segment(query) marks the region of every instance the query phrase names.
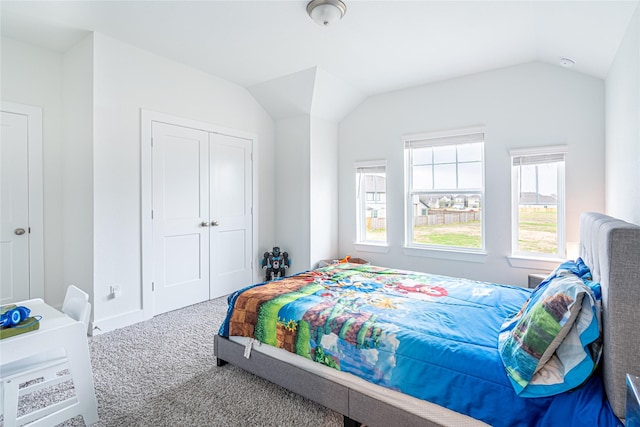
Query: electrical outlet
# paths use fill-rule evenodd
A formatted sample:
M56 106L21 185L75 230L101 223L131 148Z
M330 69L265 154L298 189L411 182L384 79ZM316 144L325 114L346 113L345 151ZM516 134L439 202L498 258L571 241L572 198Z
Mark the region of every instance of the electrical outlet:
M122 295L121 285L119 284L114 284L109 286L109 299L112 299L121 297Z

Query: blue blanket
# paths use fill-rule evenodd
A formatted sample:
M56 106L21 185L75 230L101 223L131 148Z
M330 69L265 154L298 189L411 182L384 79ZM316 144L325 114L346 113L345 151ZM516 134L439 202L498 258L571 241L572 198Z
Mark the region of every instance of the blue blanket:
M621 425L612 412L604 395L600 376L594 375L578 389L550 397L524 398L517 395L507 375L498 350L498 336L504 320L517 314L532 293L529 289L364 265L339 264L243 289L230 296L228 315L220 330L222 336L236 335L253 337L262 342L282 348L331 367L356 375L373 383L429 401L496 426L552 426L585 425L612 426Z

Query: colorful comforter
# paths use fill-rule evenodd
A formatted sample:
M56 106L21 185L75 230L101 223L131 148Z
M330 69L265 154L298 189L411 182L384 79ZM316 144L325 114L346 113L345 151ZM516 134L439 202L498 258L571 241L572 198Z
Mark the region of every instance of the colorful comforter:
M578 389L551 397L525 398L517 396L507 375L498 350L498 335L505 320L517 314L532 292L528 289L365 265L340 264L302 273L276 281L251 286L230 295L228 313L219 335L252 337L264 343L276 346L336 369L356 375L373 383L430 401L496 426L537 425L620 425L606 402L600 377L596 375Z

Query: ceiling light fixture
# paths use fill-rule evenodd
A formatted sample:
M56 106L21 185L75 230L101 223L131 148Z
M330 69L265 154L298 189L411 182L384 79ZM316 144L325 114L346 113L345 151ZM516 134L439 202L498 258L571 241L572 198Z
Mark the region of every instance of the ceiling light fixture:
M575 65L575 61L571 59L566 57L562 57L560 60L560 64L562 67L569 68L573 67Z
M323 26L327 26L339 21L346 13L346 4L340 0L312 0L307 5L306 10L310 17L318 24Z

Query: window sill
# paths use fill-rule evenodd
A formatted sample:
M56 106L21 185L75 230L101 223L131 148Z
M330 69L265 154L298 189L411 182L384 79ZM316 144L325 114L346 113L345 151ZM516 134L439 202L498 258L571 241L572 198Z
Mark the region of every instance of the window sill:
M405 255L432 258L450 260L483 263L486 261L487 253L480 250L468 250L460 249L452 250L446 249L424 248L412 247L406 246L402 249Z
M548 271L552 271L560 264L566 260L559 258L554 258L538 257L518 255L511 256L506 256L511 266L515 268L522 268L542 270Z
M363 243L354 243L355 250L362 252L385 253L389 253L389 246L385 244Z

